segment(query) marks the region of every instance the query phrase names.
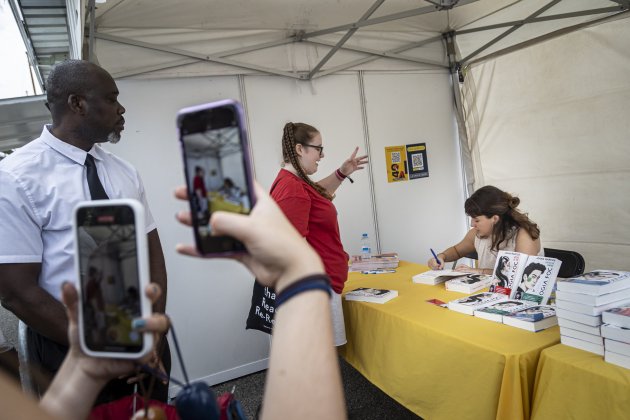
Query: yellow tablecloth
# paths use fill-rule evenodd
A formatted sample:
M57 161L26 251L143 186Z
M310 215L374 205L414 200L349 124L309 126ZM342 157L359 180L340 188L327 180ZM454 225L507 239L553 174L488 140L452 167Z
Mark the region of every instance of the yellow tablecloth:
M532 410L532 419L543 420L570 419L574 420L583 419L587 420L596 419L600 420L630 419L630 370L605 362L601 356L560 344L543 350L538 365Z
M445 302L465 296L460 293L446 291L443 285L433 286L414 284L411 279L412 275L428 270L426 266L402 262L396 273L371 275L351 272L344 290L348 291L360 287L369 287L398 290L399 296L385 304L343 301L344 313L348 343L341 351L346 360L383 391L421 417L432 420L475 419L529 419L536 367L541 350L559 342L559 331L557 327L535 333L469 316L427 303L427 299L436 298Z

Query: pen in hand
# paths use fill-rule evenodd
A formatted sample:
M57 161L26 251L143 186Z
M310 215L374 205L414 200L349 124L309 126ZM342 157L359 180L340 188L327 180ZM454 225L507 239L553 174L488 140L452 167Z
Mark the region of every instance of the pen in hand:
M438 265L442 265L442 263L432 248L430 248L430 250L434 258L438 264Z

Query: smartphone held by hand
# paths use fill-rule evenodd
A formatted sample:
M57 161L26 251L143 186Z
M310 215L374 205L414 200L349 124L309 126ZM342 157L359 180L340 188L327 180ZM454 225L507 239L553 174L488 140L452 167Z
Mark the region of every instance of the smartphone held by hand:
M242 106L234 100L223 100L216 102L181 109L177 116L177 124L183 156L185 173L196 246L200 254L207 256L226 256L246 252L245 246L233 237L213 235L209 222L211 214L216 211L226 211L248 215L255 203L249 149Z
M132 319L151 316L151 304L144 291L150 280L144 206L140 202L130 199L117 199L80 202L75 209L73 219L75 246L75 267L78 277L78 288L80 297L79 314L79 334L82 351L91 356L135 359L147 354L153 346L153 334L136 332L131 326Z

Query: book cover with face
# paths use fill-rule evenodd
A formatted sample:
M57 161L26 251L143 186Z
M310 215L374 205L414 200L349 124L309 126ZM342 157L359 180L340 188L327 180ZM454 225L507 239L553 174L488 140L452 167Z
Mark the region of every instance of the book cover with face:
M532 301L545 306L554 287L557 275L560 269L561 261L553 258L538 256L529 256L527 260L515 293L515 299Z

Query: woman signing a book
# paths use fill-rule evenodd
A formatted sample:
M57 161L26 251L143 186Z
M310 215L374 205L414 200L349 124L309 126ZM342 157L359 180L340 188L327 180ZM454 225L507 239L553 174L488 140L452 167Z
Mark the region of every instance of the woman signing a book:
M344 251L340 236L336 209L332 202L336 190L346 178L353 182L349 176L354 172L363 168L367 161L367 156L357 156L358 146L334 173L316 182L309 177L317 172L319 162L324 156L322 136L316 128L307 124L289 122L284 126L282 140L283 166L272 185L270 193L291 223L320 256L324 264L326 272L330 278L333 292L331 302L335 340L335 345L340 346L346 343L345 331L341 301L341 293L348 274L348 254Z
M491 274L499 251L503 250L520 252L530 255L544 255L543 249L540 238L540 229L527 215L518 210L520 199L493 186L484 186L473 193L465 202L465 212L471 219L471 229L460 242L437 254L438 260L431 258L427 263L432 270L442 269L445 263L457 260L476 250L478 257L478 269L463 264L456 267L456 271L484 274Z

